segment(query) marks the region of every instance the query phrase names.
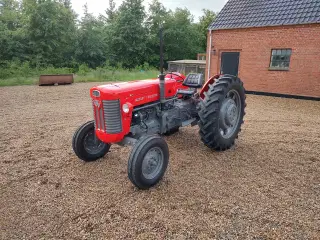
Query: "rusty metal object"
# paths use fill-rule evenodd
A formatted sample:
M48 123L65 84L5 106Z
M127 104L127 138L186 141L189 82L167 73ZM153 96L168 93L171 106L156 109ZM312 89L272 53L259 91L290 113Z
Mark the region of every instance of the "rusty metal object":
M72 84L74 81L74 74L60 74L58 75L41 75L39 81L39 86L52 85L56 84L60 85L67 84Z

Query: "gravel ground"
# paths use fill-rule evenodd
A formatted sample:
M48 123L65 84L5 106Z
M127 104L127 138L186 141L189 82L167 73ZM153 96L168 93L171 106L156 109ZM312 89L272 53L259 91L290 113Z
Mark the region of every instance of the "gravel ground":
M71 148L71 139L74 131L81 124L92 118L91 103L88 94L89 88L94 85L85 83L68 86L48 87L29 86L0 88L0 184L0 221L1 239L220 239L320 239L320 102L255 96L248 96L248 104L245 124L235 147L231 150L221 153L211 151L202 144L195 128L185 128L171 137L166 137L171 155L168 171L163 181L154 189L147 191L137 191L127 179L127 160L130 149L113 146L109 155L95 163L86 164L77 159Z

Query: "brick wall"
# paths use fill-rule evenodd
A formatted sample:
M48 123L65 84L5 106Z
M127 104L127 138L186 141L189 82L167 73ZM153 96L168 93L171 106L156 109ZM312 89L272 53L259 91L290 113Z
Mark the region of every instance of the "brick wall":
M212 31L212 44L216 52L215 56L211 51L211 62L210 66L211 76L220 72L220 64L221 52L228 51L240 51L239 76L244 82L246 89L250 91L254 91L276 93L305 96L320 97L320 24L310 24L306 25L255 28ZM269 68L272 48L292 48L292 53L289 71L271 71ZM207 66L208 66L210 39L208 33Z

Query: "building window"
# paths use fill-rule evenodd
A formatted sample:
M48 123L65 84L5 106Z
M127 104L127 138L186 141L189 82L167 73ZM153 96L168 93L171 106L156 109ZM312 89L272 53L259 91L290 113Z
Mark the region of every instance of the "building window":
M291 49L272 49L272 53L270 65L270 69L273 70L288 70L289 68L290 63L290 59L292 51Z

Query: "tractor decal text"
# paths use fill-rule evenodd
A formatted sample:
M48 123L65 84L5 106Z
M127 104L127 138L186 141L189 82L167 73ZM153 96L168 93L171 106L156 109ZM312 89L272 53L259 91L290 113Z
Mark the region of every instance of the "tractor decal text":
M145 97L140 97L135 99L136 102L138 102L142 101L146 99L152 99L158 97L159 94L151 94L153 95L149 95Z

